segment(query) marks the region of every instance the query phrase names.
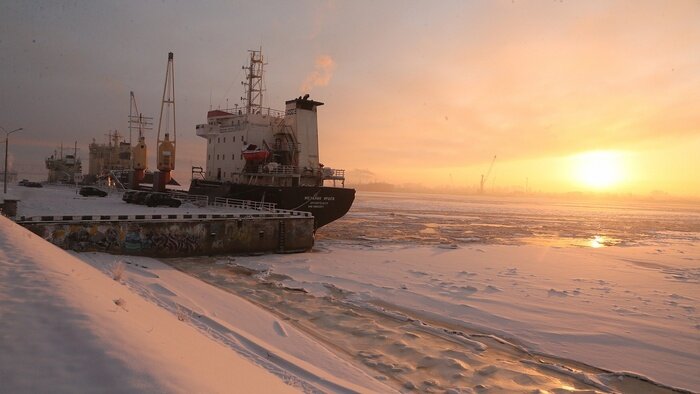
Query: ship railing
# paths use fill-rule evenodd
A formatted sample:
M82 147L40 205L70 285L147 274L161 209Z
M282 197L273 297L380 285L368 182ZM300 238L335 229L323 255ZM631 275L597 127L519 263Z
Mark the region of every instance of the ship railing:
M279 165L275 166L267 165L263 165L262 164L254 168L252 174L263 174L286 175L291 175L298 174L298 167L289 165Z
M235 108L221 109L221 111L227 112L233 115L259 114L266 116L270 116L278 118L283 118L285 115L285 111L283 111L267 107L265 107L258 109L252 109L249 113L246 107L233 107Z
M298 173L298 167L289 165L282 165L271 168L270 168L269 172L274 174L289 175Z
M325 181L325 179L332 180L345 180L345 170L343 169L333 169L325 168L321 170L321 172Z
M321 168L321 175L323 181L327 180L331 180L333 183L333 187L336 187L336 181L340 181L342 187L345 187L344 183L345 181L345 169L332 169L327 167Z

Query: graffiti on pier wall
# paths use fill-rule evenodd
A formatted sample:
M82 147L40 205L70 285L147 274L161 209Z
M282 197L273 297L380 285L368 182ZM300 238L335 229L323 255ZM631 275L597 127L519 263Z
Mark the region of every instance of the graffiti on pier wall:
M44 226L41 236L60 247L79 251L98 250L102 250L106 251L120 248L122 235L117 227L108 224L90 225L68 225L57 224L53 225Z
M46 240L62 248L82 252L100 252L161 257L174 257L231 253L253 253L275 251L302 251L310 249L313 245L313 217L295 217L287 220L285 226L280 226L280 219L263 219L195 221L132 221L65 223L56 222L32 223L20 223ZM283 235L280 229L285 229Z
M80 252L91 251L99 251L117 253L137 253L146 252L170 254L177 254L181 253L190 254L197 252L202 246L200 241L207 232L203 224L178 224L165 226L146 223L104 223L64 224L57 223L42 226L35 231L45 239L63 248Z
M174 251L190 253L197 251L198 245L197 238L193 235L189 234L175 233L163 233L149 232L143 242L150 248L161 250L165 249Z

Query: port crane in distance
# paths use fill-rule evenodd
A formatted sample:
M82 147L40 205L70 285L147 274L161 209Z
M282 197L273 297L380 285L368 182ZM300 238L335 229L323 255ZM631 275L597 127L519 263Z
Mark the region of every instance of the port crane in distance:
M490 174L494 165L496 159L496 155L495 154L486 173L486 175L482 174L481 176L479 193L482 194L484 193L484 186L487 181Z

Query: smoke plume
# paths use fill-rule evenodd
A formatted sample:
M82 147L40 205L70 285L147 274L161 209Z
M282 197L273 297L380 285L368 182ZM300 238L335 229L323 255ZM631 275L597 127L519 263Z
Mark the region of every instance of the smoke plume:
M316 58L315 63L314 70L308 74L301 86L301 92L308 92L313 88L319 86L326 86L330 81L336 66L335 61L328 55L321 55Z

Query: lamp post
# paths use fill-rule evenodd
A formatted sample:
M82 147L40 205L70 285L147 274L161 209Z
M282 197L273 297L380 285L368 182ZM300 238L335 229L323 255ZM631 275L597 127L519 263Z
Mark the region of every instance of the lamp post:
M5 133L6 137L5 140L5 149L4 176L3 180L4 188L4 194L7 194L7 188L8 168L8 151L9 139L9 135L15 132L23 130L23 128L20 128L7 132L4 128L0 127Z

